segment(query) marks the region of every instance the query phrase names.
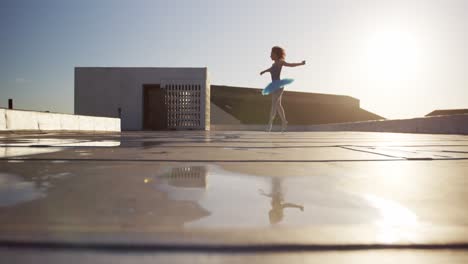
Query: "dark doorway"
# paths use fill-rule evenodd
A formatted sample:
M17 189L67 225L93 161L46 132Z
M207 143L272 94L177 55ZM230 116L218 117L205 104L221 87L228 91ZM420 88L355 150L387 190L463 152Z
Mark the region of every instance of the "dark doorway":
M161 88L159 84L153 84L149 85L143 85L143 130L163 130L167 129L167 108L165 102L165 90Z

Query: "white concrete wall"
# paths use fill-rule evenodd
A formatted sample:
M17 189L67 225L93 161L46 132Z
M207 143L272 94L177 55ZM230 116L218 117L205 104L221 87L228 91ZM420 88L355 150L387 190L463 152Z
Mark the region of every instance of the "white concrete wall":
M204 120L205 130L210 130L211 128L211 90L210 79L208 71L206 71L205 76L206 80L205 81L205 95L203 107L204 108L205 116Z
M6 110L4 109L0 109L0 131L5 130L6 130Z
M82 115L100 116L109 117L118 117L118 108L122 108L122 130L143 130L143 85L148 84L160 84L167 80L198 80L202 83L206 84L205 89L209 89L209 85L207 68L144 68L92 67L77 67L75 70L75 114ZM209 115L209 103L205 105L207 106Z
M95 117L89 116L70 115L66 114L40 112L4 109L0 109L0 131L76 131L99 132L120 132L120 119L116 118Z

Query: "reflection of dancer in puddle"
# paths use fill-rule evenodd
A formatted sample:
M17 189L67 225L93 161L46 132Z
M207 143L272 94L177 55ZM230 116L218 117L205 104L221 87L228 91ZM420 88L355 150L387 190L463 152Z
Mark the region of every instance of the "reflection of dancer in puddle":
M259 190L260 194L271 198L271 204L272 208L269 212L269 219L271 224L276 224L282 221L284 215L283 210L286 208L297 208L303 211L304 209L304 206L291 203L283 203L283 196L281 190L281 179L274 177L276 178L272 178L272 189L271 194L266 194L264 190Z

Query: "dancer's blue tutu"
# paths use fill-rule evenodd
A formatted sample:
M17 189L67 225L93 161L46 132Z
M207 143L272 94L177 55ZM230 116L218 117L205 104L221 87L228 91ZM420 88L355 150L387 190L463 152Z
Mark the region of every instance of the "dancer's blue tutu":
M281 88L284 86L291 84L293 81L294 83L294 79L286 78L285 79L277 80L272 81L272 82L265 87L262 91L262 95L268 95Z

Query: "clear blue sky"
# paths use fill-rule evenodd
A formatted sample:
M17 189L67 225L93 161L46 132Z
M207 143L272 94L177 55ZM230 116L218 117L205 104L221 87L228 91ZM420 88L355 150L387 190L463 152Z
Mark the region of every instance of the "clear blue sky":
M284 69L282 76L296 78L296 82L287 88L292 90L349 95L360 99L362 107L389 118L403 118L423 115L437 108L468 108L468 1L462 0L303 0L237 1L203 0L198 1L114 0L28 0L1 0L0 8L0 107L7 107L7 98L14 98L16 108L73 113L74 66L172 67L208 67L212 83L261 88L269 82L269 76L259 76L260 71L270 66L269 53L273 45L283 46L287 53L287 61L296 62L307 59L306 67Z

